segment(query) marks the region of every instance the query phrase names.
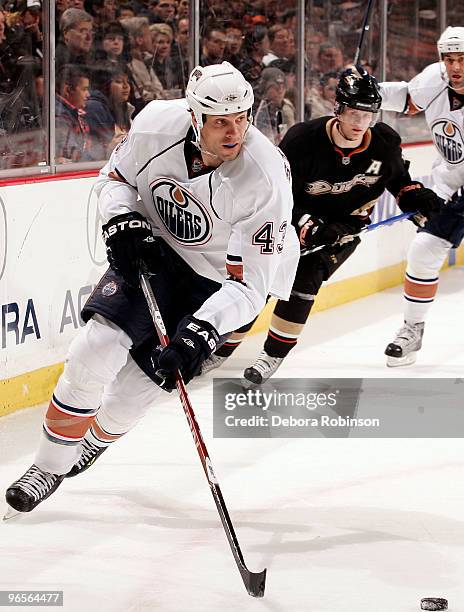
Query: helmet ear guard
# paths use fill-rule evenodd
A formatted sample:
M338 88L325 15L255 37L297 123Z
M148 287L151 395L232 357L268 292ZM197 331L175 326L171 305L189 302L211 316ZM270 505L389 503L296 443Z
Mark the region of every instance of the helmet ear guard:
M198 65L191 73L186 90L186 98L195 119L196 124L192 121L197 143L200 139L200 132L204 124L203 115L227 115L247 111L249 126L252 122L252 116L251 111L254 101L253 89L240 72L228 62L203 67Z

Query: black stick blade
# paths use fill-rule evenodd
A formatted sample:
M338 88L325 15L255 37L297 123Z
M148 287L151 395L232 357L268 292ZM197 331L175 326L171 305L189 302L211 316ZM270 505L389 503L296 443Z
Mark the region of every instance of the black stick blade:
M247 590L248 594L254 597L264 597L266 574L266 568L261 572L255 573L250 571L245 568L243 571L241 568L241 573L243 581Z

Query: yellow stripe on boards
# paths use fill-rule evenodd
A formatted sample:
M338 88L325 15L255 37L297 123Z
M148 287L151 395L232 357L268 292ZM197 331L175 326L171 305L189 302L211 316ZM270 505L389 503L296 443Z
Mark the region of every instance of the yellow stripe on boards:
M8 379L0 380L0 417L21 409L48 401L52 393L58 379L63 369L63 364L61 363L22 374Z
M319 292L312 312L319 312L378 292L403 283L406 261L392 266L323 286ZM0 417L20 409L47 402L50 398L63 367L62 362L8 379L0 380ZM274 300L266 305L252 329L250 335L266 331L269 326L274 305ZM456 250L456 265L464 265L464 246ZM445 264L443 268L449 267Z

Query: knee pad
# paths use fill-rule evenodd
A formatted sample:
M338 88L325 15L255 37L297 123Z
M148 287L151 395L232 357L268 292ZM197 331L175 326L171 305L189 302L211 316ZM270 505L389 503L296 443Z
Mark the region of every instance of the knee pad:
M103 318L99 320L91 319L75 338L70 346L63 373L58 382L55 392L55 397L64 404L78 408L90 408L95 409L99 406L104 385L112 381L127 361L128 351L131 345L131 340L123 331L112 325L108 325Z
M115 379L105 390L102 400L102 404L97 417L97 423L108 436L121 435L133 427L153 405L157 398L164 392L149 378L143 372L129 355L128 362Z
M129 349L132 343L128 335L117 327L105 321L102 317L91 319L71 343L65 365L65 376L69 383L80 387L95 384L105 384L114 379L126 362Z
M438 277L440 269L451 247L451 243L446 240L425 232L422 232L417 234L410 246L408 253L407 268L407 272L411 277L429 279Z

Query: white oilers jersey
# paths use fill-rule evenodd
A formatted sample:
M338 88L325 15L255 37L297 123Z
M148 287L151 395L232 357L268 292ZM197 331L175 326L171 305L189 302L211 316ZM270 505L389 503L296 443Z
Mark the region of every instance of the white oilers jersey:
M185 101L153 101L136 117L126 141L119 145L102 171L97 183L100 211L105 222L116 215L136 210L151 220L155 235L161 236L198 274L221 283L223 287L210 297L194 315L213 324L220 334L232 331L251 321L261 311L268 293L285 300L289 297L299 257L299 243L290 220L293 202L289 167L284 155L254 127L250 127L240 153L234 161L224 162L217 169L201 174L201 156L194 160L188 159L191 146L190 114Z
M430 65L408 83L404 82L396 83L381 83L381 91L383 100L382 108L386 110L395 110L402 113L406 109L408 93L414 106L423 111L439 156L433 165L432 175L435 183L434 188L440 197L447 200L464 184L464 108L457 98L450 97L450 90L441 77L440 62Z

